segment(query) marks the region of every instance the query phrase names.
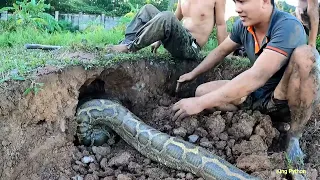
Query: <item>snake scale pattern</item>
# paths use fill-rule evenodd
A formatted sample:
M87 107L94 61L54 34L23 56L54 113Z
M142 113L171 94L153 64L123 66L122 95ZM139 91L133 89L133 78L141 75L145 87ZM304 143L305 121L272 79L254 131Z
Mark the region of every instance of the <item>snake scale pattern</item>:
M77 121L78 125L77 129L77 133L80 143L91 145L95 143L101 143L111 137L113 132L117 133L119 136L143 155L168 167L189 172L208 180L236 180L259 179L249 175L221 158L213 154L201 147L161 132L144 123L136 116L120 104L113 101L102 99L94 99L82 104L77 110Z

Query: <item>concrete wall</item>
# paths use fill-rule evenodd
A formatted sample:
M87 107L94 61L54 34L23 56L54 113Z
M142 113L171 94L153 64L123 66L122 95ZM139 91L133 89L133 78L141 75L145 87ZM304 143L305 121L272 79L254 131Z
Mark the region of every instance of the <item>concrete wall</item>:
M91 15L79 13L80 14L60 14L57 10L54 15L55 19L58 20L65 20L71 22L74 27L79 27L79 30L83 30L84 29L89 25L94 24L98 24L104 26L105 29L107 30L112 28L118 25L120 20L120 17L108 17L103 14L99 15ZM7 20L13 14L6 13L8 12L4 12L0 14L0 20Z

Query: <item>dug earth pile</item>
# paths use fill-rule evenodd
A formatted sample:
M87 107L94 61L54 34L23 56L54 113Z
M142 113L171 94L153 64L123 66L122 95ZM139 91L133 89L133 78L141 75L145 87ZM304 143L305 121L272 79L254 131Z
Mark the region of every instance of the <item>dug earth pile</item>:
M286 178L284 174L277 173L277 169L285 169L285 156L277 147L282 143L279 131L272 126L272 122L269 116L263 115L256 111L218 112L210 113L206 112L188 118L182 121L171 121L172 115L171 108L173 104L183 97L193 96L196 86L209 80L226 79L232 79L246 68L233 66L230 60L222 64L216 69L183 86L179 94L174 93L176 82L179 76L193 69L198 64L194 62L181 62L171 63L159 60L155 61L141 59L137 61L126 62L108 67L85 70L81 67L71 67L41 74L34 82L45 83L41 91L36 94L23 95L24 91L31 86L29 81L19 82L6 82L1 85L0 110L0 179L18 179L24 180L51 179L64 180L69 179L102 180L157 179L203 179L190 173L169 168L145 157L121 139L110 140L101 146L92 146L88 147L78 144L76 136L76 124L75 116L77 107L86 101L95 98L102 98L120 101L127 108L146 123L156 129L168 134L188 141L207 149L250 174L265 179L279 179ZM320 116L315 112L306 129L302 141L302 147L307 156L305 170L309 179L319 179L319 125L316 119Z

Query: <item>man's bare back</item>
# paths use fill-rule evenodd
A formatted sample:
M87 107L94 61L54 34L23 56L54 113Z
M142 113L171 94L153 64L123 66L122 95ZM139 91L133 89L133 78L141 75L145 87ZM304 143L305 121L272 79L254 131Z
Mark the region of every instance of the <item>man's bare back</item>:
M207 43L214 26L216 25L217 29L217 34L218 44L221 44L223 40L227 37L226 24L224 17L225 15L225 4L226 0L178 0L177 8L175 13L168 11L159 11L155 6L148 4L142 7L127 27L125 33L125 39L118 45L108 46L107 50L110 52L136 52L143 48L150 46L153 53L156 53L161 44L174 57L181 59L192 59L197 60L201 59L200 49Z
M225 4L225 0L179 0L178 6L175 14L181 13L182 19L182 23L185 28L189 30L192 35L197 41L197 42L202 48L206 44L215 24L223 28L226 28L225 23L224 15ZM219 45L227 35L226 31L220 29L217 30L220 31L218 37ZM215 12L215 9L219 9L219 10ZM179 3L181 3L180 8ZM213 16L216 14L216 17Z

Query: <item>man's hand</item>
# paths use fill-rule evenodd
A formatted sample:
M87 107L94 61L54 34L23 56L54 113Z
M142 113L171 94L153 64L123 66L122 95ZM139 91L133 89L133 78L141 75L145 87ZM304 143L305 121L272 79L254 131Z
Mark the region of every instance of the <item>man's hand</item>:
M160 46L161 45L161 41L156 41L158 42L153 42L155 43L151 44L151 52L155 54L156 54L157 50Z
M177 81L180 83L189 81L193 80L196 76L192 71L191 72L181 75Z
M181 83L189 81L195 78L197 76L192 72L188 72L190 73L187 73L179 77L179 80L178 78L175 92L178 93L178 92L180 88Z
M174 121L179 120L179 121L191 115L197 114L204 110L204 109L201 105L199 98L195 97L193 98L189 98L183 99L174 104L173 108L172 109L175 114L172 120Z

